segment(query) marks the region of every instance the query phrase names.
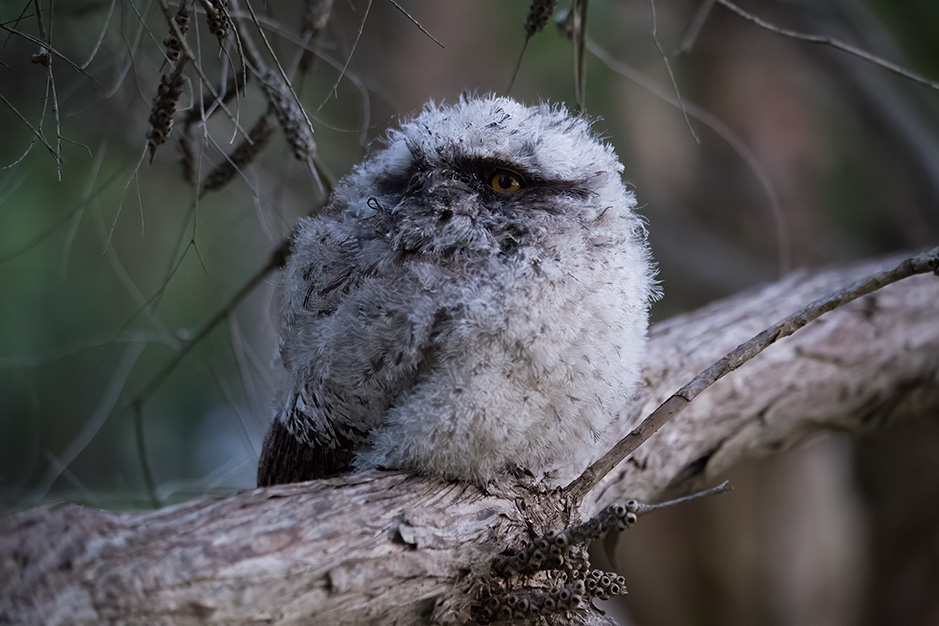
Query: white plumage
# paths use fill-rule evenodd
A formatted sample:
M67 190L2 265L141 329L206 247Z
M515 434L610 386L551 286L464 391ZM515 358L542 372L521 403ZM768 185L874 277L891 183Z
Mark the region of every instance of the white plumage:
M465 98L452 107L429 104L420 114L389 133L383 145L339 184L325 214L302 221L286 273L281 351L285 382L275 423L265 442L259 473L260 485L312 478L355 468L384 467L485 483L501 472L524 469L540 477L560 466L586 467L597 441L629 403L640 375L650 300L656 292L644 226L634 210L637 201L621 180L622 167L610 146L593 137L589 121L555 105L524 106L506 97ZM297 451L281 439L297 441L302 459L285 459Z

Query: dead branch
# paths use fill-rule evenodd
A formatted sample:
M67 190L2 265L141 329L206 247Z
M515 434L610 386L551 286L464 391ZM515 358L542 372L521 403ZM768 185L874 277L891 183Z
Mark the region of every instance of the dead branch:
M904 67L859 48L832 37L803 33L780 27L766 21L748 12L729 0L714 0L720 5L761 28L778 35L805 42L827 46L846 53L894 73L902 77L939 91L939 83Z
M415 624L463 620L493 562L505 550L550 529L560 529L628 496L654 502L669 490L687 490L711 479L742 459L786 448L821 430L859 432L891 420L920 415L939 407L939 279L921 274L891 285L817 319L702 392L684 411L609 474L579 504L562 491L503 485L486 495L474 487L385 472L364 473L328 480L246 491L225 499L203 498L163 510L123 513L64 506L40 507L0 519L0 623L242 623ZM777 283L717 303L652 327L645 388L622 424L622 433L705 367L791 310L902 260L898 258L840 270L795 274ZM573 623L607 623L597 614L578 613Z
M634 451L683 409L704 390L757 355L780 339L787 337L822 315L883 287L916 274L929 273L939 274L939 247L902 261L894 268L879 272L822 297L803 307L740 345L710 366L673 394L650 414L628 435L622 439L606 454L587 469L580 477L567 487L567 491L578 500L591 489L618 464Z

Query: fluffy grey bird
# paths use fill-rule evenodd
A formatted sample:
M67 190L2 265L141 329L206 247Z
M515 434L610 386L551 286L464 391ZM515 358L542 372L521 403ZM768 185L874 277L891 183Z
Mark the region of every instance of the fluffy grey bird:
M325 213L301 222L286 271L280 353L284 373L277 415L265 439L258 471L258 485L299 481L362 468L398 468L428 475L486 483L502 472L523 470L541 479L562 466L586 467L598 441L627 406L640 376L650 301L656 290L643 220L634 211L636 200L620 179L623 168L611 147L593 136L590 121L555 105L524 106L509 98L464 98L454 106L427 105L420 114L388 133L382 146L338 185Z

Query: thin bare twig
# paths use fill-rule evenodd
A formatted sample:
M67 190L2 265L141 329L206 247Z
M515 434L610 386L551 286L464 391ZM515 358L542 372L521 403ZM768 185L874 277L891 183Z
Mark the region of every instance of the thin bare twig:
M29 143L23 153L18 157L12 161L4 165L0 166L0 171L10 169L16 166L20 163L30 154L32 149L36 143L36 138L34 137Z
M714 363L671 396L642 421L638 426L564 489L568 495L576 500L583 498L601 479L691 402L695 397L722 377L736 369L781 338L791 335L823 314L888 285L916 274L927 273L939 274L939 246L908 259L896 267L873 275L815 301L763 331Z
M350 52L336 80L331 87L327 94L326 98L316 110L320 111L334 94L338 97L338 87L350 63L362 34L371 8L374 0L368 0L362 19Z
M290 239L286 239L274 250L266 264L251 276L233 296L193 334L181 348L148 382L133 398L126 403L122 408L131 407L152 394L175 369L180 362L187 356L191 349L210 333L215 327L231 314L235 307L265 279L271 271L284 265L290 245Z
M0 254L0 264L8 262L25 254L47 239L50 235L64 224L73 219L75 215L84 210L91 202L99 197L121 178L122 170L116 170L105 182L89 196L61 215L50 225L44 229L38 234L21 244L14 250L5 254Z
M33 4L37 21L38 29L41 40L48 42L49 40L45 28L42 13L41 4L39 0L33 0Z
M574 0L572 11L574 62L575 86L575 97L578 107L586 109L586 64L585 45L587 34L586 30L587 18L588 0Z
M676 56L688 52L692 49L703 26L713 7L715 0L704 0L698 9L688 26L678 46L669 56Z
M89 55L88 59L83 64L79 65L82 69L86 69L92 62L100 49L111 21L116 4L116 0L111 0L111 2L107 16L99 34L99 36Z
M427 30L413 17L397 2L394 0L389 0L389 2L403 14L410 21L423 33L441 48L445 50L445 46L438 40Z
M791 269L791 259L789 229L775 188L769 175L763 167L757 156L741 137L719 118L692 101L685 101L684 105L686 114L702 123L723 138L745 163L764 190L774 222L779 258L779 272L782 276ZM603 48L588 38L586 45L589 52L614 72L636 84L658 98L677 108L681 108L679 101L657 85L652 79L623 63L616 60Z
M139 307L133 318L124 323L120 329L114 336L114 343L121 343L120 338L125 334L127 329L134 318L141 313L146 317L149 324L165 337L165 343L174 349L180 349L182 340L157 316L155 311L162 289L154 296L148 299L140 290L127 270L113 246L107 246L108 233L107 226L102 216L96 212L95 217L99 239L106 247L106 257L115 275L127 293Z
M705 490L696 492L688 495L671 500L656 503L648 504L637 502L634 507L635 514L639 517L654 511L684 503L701 498L728 492L734 490L727 479L720 484Z
M939 90L939 82L924 77L908 69L861 49L831 37L803 33L779 27L764 20L746 11L729 0L714 0L719 4L746 20L751 22L764 29L779 35L806 42L829 46L852 55L917 83Z
M520 70L521 65L530 40L536 34L542 32L547 24L551 19L555 12L556 0L533 0L531 4L524 23L524 27L526 36L512 75L506 94L510 93Z
M692 125L684 105L679 88L668 58L657 36L657 21L655 0L650 0L652 15L652 38L656 48L661 56L672 84L681 111L687 126L696 143L700 145L700 140Z
M48 32L43 23L39 0L35 0L34 4L36 11L38 27L41 39L47 43L40 47L39 57L43 59L39 63L45 66L47 71L46 94L43 105L43 116L44 118L51 91L52 110L55 123L56 135L55 155L57 176L60 183L62 179L62 141L60 112L53 71L53 58L48 52L52 42L52 27L53 23L50 15ZM50 13L54 10L52 1L50 0Z
M321 36L332 15L334 0L305 0L301 23L299 42L299 54L293 64L291 75L298 77L300 84L297 91L302 91L302 81L310 67L315 57L313 48L318 48Z
M126 48L126 62L124 62L118 71L114 72L114 78L113 85L102 92L101 97L104 100L109 99L115 95L122 85L130 72L135 66L135 53L146 32L154 42L155 38L147 26L143 16L136 8L133 3L125 3L132 7L138 19L139 26L133 39L133 41L129 40L123 28L120 29L120 37ZM148 14L151 3L148 1L144 8L144 15Z
M306 42L303 37L299 37L282 27L279 23L267 20L261 14L258 18L258 23L287 41L315 55L338 71L342 71L344 67L343 62L323 53L315 48L311 42ZM346 69L342 75L349 79L359 92L363 101L363 117L361 126L359 130L360 136L360 142L365 145L367 137L367 133L371 126L369 119L369 90L354 72L350 72ZM335 176L327 173L327 169L317 153L313 158L320 175L329 176L335 181ZM318 118L318 125L341 132L351 132L331 125Z
M29 12L30 2L25 2L23 8L19 15L15 18L10 20L0 22L0 26L7 27L7 36L0 45L0 52L3 52L10 40L11 36L15 31L13 30L19 26L20 22L32 16ZM2 67L6 69L11 67L7 64L2 62Z
M120 362L111 375L107 388L90 416L84 423L80 431L57 457L59 462L48 469L35 492L35 498L38 502L47 495L52 487L68 466L84 451L101 429L113 411L115 406L131 372L147 344L140 343L129 344L122 357Z
M56 138L55 153L57 177L60 183L62 180L62 141L63 137L61 131L60 109L55 84L51 59L47 69L47 92L51 91L53 116L55 121Z
M97 85L97 80L80 66L48 43L34 36L9 27L0 22L0 28L12 34L22 38L36 45L44 48L52 55L60 58L74 70L85 77L89 79Z
M194 125L205 122L217 109L217 97L210 95L206 95L200 100L201 104L191 107L187 113L184 119L185 132L189 133ZM249 74L244 71L238 71L232 79L224 81L220 87L224 87L225 91L221 96L221 101L227 103L239 93L244 94Z
M269 109L265 114L261 116L249 132L249 138L239 143L231 153L222 152L223 160L214 167L206 176L204 180L199 181L198 192L200 198L205 196L206 192L222 189L236 174L244 177L243 168L252 162L266 146L274 131L274 125L277 119L276 115Z
M522 62L529 42L532 37L527 35L525 39L510 80L506 91L506 95L510 94L519 73Z
M140 168L147 153L147 147L145 146L134 168L130 177L127 181L122 191L121 200L116 214L112 222L105 248L102 251L102 255L110 247L117 224L123 210L124 197L128 188L138 177ZM139 199L139 190L138 192L138 201ZM142 212L142 204L141 209Z
M41 353L37 353L17 355L0 355L0 370L7 369L36 368L44 367L86 352L119 344L140 343L145 344L159 344L178 349L179 341L175 336L159 331L131 331L120 333L116 336L112 333L98 335L81 340L71 345Z
M154 480L146 449L145 438L143 434L143 412L142 401L137 401L132 408L134 414L135 428L135 436L137 451L141 461L140 465L142 470L146 489L150 497L153 508L160 508L161 503L158 497Z
M41 131L36 129L16 108L16 107L3 96L2 92L0 92L0 100L10 108L33 133L36 138L44 145L53 157L57 158L56 151L47 141Z

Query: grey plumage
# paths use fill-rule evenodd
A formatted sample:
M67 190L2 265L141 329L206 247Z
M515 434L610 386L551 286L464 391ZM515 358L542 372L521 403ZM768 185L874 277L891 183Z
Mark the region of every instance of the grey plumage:
M634 212L635 200L620 179L622 168L610 146L593 137L589 121L555 105L524 106L506 97L467 98L450 107L428 104L421 114L389 132L382 146L339 184L325 213L301 222L286 271L280 356L284 371L277 416L266 439L259 467L259 485L326 476L350 469L385 467L485 483L501 472L522 468L540 477L563 465L586 466L596 443L629 402L639 378L646 333L648 305L655 289L644 224Z

